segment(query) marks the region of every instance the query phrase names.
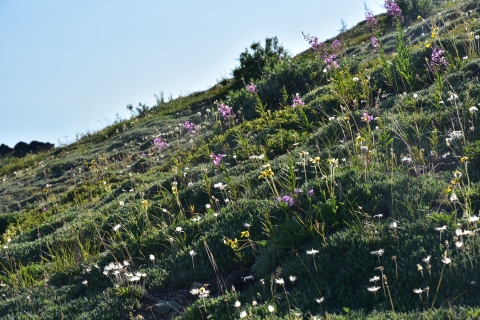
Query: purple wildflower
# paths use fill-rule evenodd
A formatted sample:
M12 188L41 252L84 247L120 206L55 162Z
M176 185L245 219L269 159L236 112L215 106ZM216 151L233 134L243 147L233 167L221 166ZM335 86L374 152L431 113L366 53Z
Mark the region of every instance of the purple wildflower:
M369 113L363 113L363 116L361 117L361 121L368 122L372 121L373 120L373 116L369 115L367 114Z
M323 52L325 49L325 45L323 42L319 42L318 39L318 37L314 37L310 38L309 42L311 46L315 53Z
M294 205L294 201L290 196L286 195L284 195L281 199L282 202L286 203L290 206L293 206Z
M182 127L187 130L189 134L195 134L199 128L198 126L188 120L181 123Z
M325 43L319 41L317 37L312 37L306 36L314 52L318 54L321 60L323 60L326 64L327 69L335 68L335 69L339 67L335 60L337 56L342 53L343 47L339 40L334 40L331 46L333 53L330 53Z
M43 211L46 212L47 210L46 206L45 208L44 206Z
M257 93L257 89L255 84L251 84L251 83L247 85L247 91L250 93Z
M232 108L227 105L226 105L222 103L218 108L218 110L222 116L224 120L228 120L229 118L234 117L233 113L232 112Z
M448 67L448 63L445 59L445 51L442 49L438 47L434 47L431 58L430 65L431 68L433 72L437 72L443 67L447 68Z
M366 24L369 29L373 32L377 29L378 25L378 23L373 14L371 11L367 11L366 14Z
M341 42L337 39L338 40L334 40L331 46L334 51L334 52L338 52L341 51L342 47L342 46Z
M222 159L223 158L227 155L223 154L218 154L216 155L212 153L210 156L210 157L213 161L213 163L216 167L217 166L221 163Z
M141 156L144 157L146 156L146 154L142 152Z
M371 40L371 44L374 49L374 52L377 52L377 48L379 47L379 43L377 38L373 36L370 40Z
M315 190L311 189L306 193L309 195L313 195L314 191Z
M333 67L335 69L339 68L339 65L338 64L334 59L331 63L331 65L328 65L327 68Z
M294 194L298 194L302 192L302 189L301 188L297 188L294 190Z
M293 97L293 103L292 107L294 108L298 106L302 106L305 105L305 104L302 99L299 95L298 93L294 96Z
M165 149L169 146L167 142L162 141L160 137L157 137L154 141L154 145L157 146L160 150ZM144 156L144 154L141 155Z
M384 5L387 10L387 14L390 16L393 21L393 24L398 21L398 22L402 22L404 21L404 17L402 15L402 11L398 4L393 0L385 0L385 1Z

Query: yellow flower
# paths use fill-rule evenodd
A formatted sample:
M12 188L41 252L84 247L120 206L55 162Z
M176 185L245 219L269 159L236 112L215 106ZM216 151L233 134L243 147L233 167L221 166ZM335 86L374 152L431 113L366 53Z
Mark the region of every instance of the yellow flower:
M426 48L430 48L431 46L430 42L429 44L428 42L426 45Z
M436 33L434 32L431 33L431 38L435 38L436 37Z
M452 191L452 187L450 184L446 190L446 193L450 193Z
M248 238L249 236L250 235L248 230L246 231L241 232L241 237L245 237Z
M236 249L238 246L238 241L237 239L233 240L232 240L228 238L224 237L223 240L224 244L231 247L232 249Z
M267 170L263 171L259 176L258 179L267 178L265 177L270 177L274 176L274 172L269 168L271 167L268 167Z
M319 158L321 157L314 157L316 158L311 158L309 159L312 164L315 164L319 163L321 159Z
M148 202L147 200L143 200L141 203L142 207L142 209L146 210L148 207Z
M419 15L418 14L417 20L419 20L423 18Z
M466 156L463 157L460 159L461 163L465 163L468 159L468 157L464 157Z
M356 138L356 141L359 142L363 141L366 139L362 138L359 134Z

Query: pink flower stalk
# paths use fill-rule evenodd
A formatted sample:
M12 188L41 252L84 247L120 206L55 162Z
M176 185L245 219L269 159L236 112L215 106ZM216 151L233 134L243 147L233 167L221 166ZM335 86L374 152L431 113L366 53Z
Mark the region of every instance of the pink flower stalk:
M373 32L377 29L378 25L378 23L373 14L371 11L367 11L366 14L366 24L369 29Z
M294 108L298 106L302 106L305 105L305 104L302 99L299 95L298 93L294 96L293 97L293 102L292 107Z
M247 91L250 93L257 93L257 89L255 84L251 84L251 83L247 85Z
M331 45L333 50L335 51L333 52L340 52L342 50L342 46L341 42L337 39L333 41L332 45Z
M339 40L334 40L331 46L333 53L329 53L329 51L324 42L319 42L317 37L312 37L306 36L314 52L318 54L321 60L323 60L326 64L327 69L331 69L332 67L336 70L339 66L335 60L339 54L343 51L343 46Z
M315 53L318 53L324 51L325 45L323 42L319 42L318 39L318 37L314 37L310 38L309 42L311 46Z
M216 155L212 153L210 156L210 157L213 161L213 163L216 167L217 166L221 163L222 159L223 158L227 155L223 154L218 154Z
M373 120L373 116L369 115L367 114L369 113L363 113L363 116L361 117L361 121L365 122L369 122Z
M398 21L398 22L402 22L404 21L404 17L402 15L402 11L398 4L393 0L385 0L385 1L384 5L387 10L387 14L390 16L393 21L393 24Z
M431 58L430 65L431 68L433 72L438 72L442 67L446 68L448 67L448 63L445 58L445 51L442 49L438 47L434 47Z
M370 40L371 40L371 44L374 49L374 52L377 52L377 48L379 47L379 43L377 38L373 36Z
M160 150L168 148L168 146L169 146L167 142L161 141L163 140L159 137L157 137L154 141L154 145L158 147Z

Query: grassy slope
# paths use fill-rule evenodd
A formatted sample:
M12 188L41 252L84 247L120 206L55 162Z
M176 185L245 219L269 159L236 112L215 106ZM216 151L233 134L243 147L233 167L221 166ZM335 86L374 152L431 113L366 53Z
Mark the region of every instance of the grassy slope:
M478 118L468 110L479 103L479 40L470 40L468 32L478 33L478 4L474 1L456 2L442 6L442 16L413 22L406 31L411 38L412 65L418 75L413 87L406 90L398 74L393 88L386 85L381 62L368 43L370 36L363 22L338 37L347 45L343 71L322 73L323 67L311 50L276 65L257 81L258 99L267 107L261 113L257 98L227 79L212 89L158 105L142 117L120 122L98 132L87 134L80 141L40 155L0 160L0 230L2 246L0 253L0 318L116 319L147 312L152 301L144 298L153 295L177 297L195 281L207 284L212 298L199 300L187 293L182 303L192 305L183 316L192 320L210 314L217 318L236 318L242 310L253 318L322 315L352 318L463 318L479 316L478 235L457 235L456 229L476 231L476 222L468 222L480 208L478 129ZM444 85L440 99L424 60L432 54L426 43L445 46L450 66L444 73ZM129 284L122 270L120 277L102 274L106 265L116 262L130 262L123 270L146 273L146 278ZM386 15L379 17L386 54L394 53L396 37ZM219 119L214 102L221 99L233 108L239 121L228 125ZM178 126L187 119L201 126L196 134L188 134ZM298 92L307 105L292 109L291 96ZM152 143L160 135L170 146L161 152ZM219 167L212 164L210 153L227 154ZM275 176L258 179L268 162ZM360 121L363 111L380 118L368 123ZM451 132L461 130L462 138L445 143ZM438 26L439 39L431 40L431 24ZM292 207L276 198L287 195L294 199ZM370 282L371 277L385 275L384 281ZM238 240L236 245L226 246L224 239ZM224 191L213 186L220 182L228 185ZM379 285L376 295L366 289ZM243 304L239 310L233 306L237 299ZM453 260L448 265L441 262L446 256ZM338 159L338 168L327 160ZM449 201L454 192L460 201ZM463 175L455 182L456 169ZM381 257L370 253L383 249ZM428 288L419 295L412 290ZM298 277L294 283L287 279L292 275ZM314 299L322 297L326 300L320 304ZM275 306L271 315L266 306ZM251 274L254 280L241 280ZM275 282L282 277L284 286ZM434 230L445 225L445 231ZM313 248L319 253L307 254ZM431 255L430 262L421 261Z

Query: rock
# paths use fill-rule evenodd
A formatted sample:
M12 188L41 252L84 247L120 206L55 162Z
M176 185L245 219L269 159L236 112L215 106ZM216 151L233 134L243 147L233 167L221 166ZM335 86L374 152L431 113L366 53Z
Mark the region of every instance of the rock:
M181 312L185 310L185 307L184 307L175 301L167 301L166 303L170 306L172 310L179 312Z
M237 270L233 270L229 276L228 274L228 279L232 281L233 282L235 282L239 280L240 278L240 272Z
M55 146L50 143L46 143L35 141L33 141L29 144L24 142L20 142L15 145L13 149L5 145L4 144L0 145L0 156L11 153L14 157L22 157L30 153L37 153L41 151L47 151L53 148Z
M144 298L150 301L150 302L154 302L155 301L155 297L148 293L147 292L144 296Z
M165 318L163 319L169 319L167 320L174 319L176 317L180 316L180 313L175 311L171 312L163 317Z
M0 147L0 156L5 155L13 151L13 149L4 144L1 144Z
M171 308L169 304L168 305L166 301L161 301L152 306L152 308L153 312L157 315L165 315L169 313Z

